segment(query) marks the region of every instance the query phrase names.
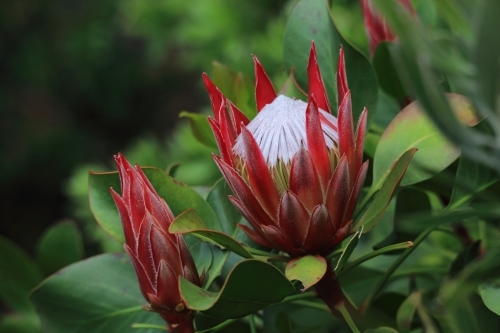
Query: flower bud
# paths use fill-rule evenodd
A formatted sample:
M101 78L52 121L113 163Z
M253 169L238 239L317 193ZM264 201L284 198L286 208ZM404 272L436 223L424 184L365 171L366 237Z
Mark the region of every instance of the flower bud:
M139 166L134 167L119 153L115 158L119 171L122 193L121 197L112 189L110 190L120 215L125 236L125 242L124 247L132 262L138 279L141 291L153 311L157 312L169 323L171 332L180 333L194 332L193 323L193 312L185 307L178 286L179 275L199 286L200 280L192 257L182 236L169 233L168 229L174 218L173 214L166 203L157 193Z

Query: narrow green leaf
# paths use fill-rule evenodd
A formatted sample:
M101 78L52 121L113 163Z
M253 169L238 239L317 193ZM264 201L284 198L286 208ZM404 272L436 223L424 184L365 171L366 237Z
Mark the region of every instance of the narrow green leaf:
M44 232L39 241L37 247L37 259L39 266L44 274L47 276L68 265L83 259L84 253L82 236L76 225L73 221L66 221L55 225Z
M301 291L304 291L319 282L326 272L327 268L327 264L326 259L319 255L314 256L310 255L302 257L293 259L288 262L285 269L285 274L287 278L291 281L296 280L302 282L303 288Z
M480 255L480 247L481 241L477 240L465 248L462 252L457 255L450 268L449 275L452 278L456 276L465 266L475 259Z
M343 268L345 264L346 264L352 253L356 247L361 236L363 230L362 226L360 231L356 231L355 233L349 241L341 255L334 269L336 272L340 272Z
M310 47L313 39L316 45L317 58L332 108L332 112L336 113L336 78L337 64L340 48L344 48L346 63L346 70L353 103L353 113L356 120L365 106L369 109L369 119L375 114L378 88L376 78L372 68L367 59L342 38L332 21L326 1L322 0L299 0L290 14L285 30L284 43L284 52L285 64L289 72L294 67L294 75L299 85L307 92L307 73L306 69L308 61Z
M455 208L467 205L473 199L475 195L496 182L500 179L499 175L489 168L465 156L461 156L460 158L456 175L455 185L454 185L448 209L455 209Z
M382 218L395 190L399 184L413 156L417 150L415 149L410 149L402 154L390 170L378 193L376 195L374 199L365 212L355 225L353 230L361 230L362 226L364 228L362 232L365 233L372 229L380 220Z
M210 230L205 224L199 215L194 210L190 209L178 216L169 227L169 232L176 234L190 234L199 237L204 240L221 246L245 258L253 258L253 256L237 241L231 237L219 231Z
M396 319L397 321L398 330L402 333L410 333L411 327L418 303L420 303L421 296L421 292L416 291L411 294L408 297L400 306L398 310Z
M189 308L202 311L207 315L223 319L239 318L260 310L269 305L279 302L294 291L294 287L282 273L275 267L261 261L251 259L242 261L235 266L229 274L220 292L216 293L209 292L202 289L181 278L179 284L183 298Z
M207 116L202 114L194 113L186 111L182 111L179 115L180 118L187 118L189 121L190 127L195 138L201 143L211 148L217 149L217 145L213 134L209 124Z
M79 333L138 332L130 326L134 323L141 323L159 325L165 324L159 315L153 312L145 311L143 307L147 304L139 289L134 270L126 254L103 254L71 265L44 281L33 293L31 298L36 307L41 319L43 332L60 333ZM156 329L145 329L140 332L151 333L157 333Z
M5 305L13 310L28 312L32 311L33 308L28 298L30 290L36 286L42 279L42 274L36 265L23 249L4 237L0 236L0 298Z

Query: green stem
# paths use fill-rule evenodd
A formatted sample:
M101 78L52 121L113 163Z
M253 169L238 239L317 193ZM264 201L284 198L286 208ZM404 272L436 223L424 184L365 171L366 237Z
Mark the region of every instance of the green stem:
M417 275L438 274L446 274L449 270L445 267L410 267L412 268L399 269L393 273L391 277L392 279L396 279L401 277L405 277L409 275Z
M341 255L345 250L345 248L340 248L327 255L325 258L326 261L329 262L335 258Z
M374 297L378 295L378 294L384 287L389 280L391 276L399 266L413 251L417 247L434 229L434 227L430 227L425 230L415 239L413 243L413 247L407 248L389 268L386 272L377 283L375 287L363 303L360 309L362 313L367 309Z
M337 272L337 277L338 277L350 270L356 267L366 261L379 255L394 251L411 248L414 242L408 241L400 243L391 245L371 252L357 259L352 262L345 265L343 269L339 272Z
M360 333L359 329L358 329L348 311L346 308L344 303L342 301L337 307L337 309L341 314L353 333Z
M274 254L269 252L264 251L252 248L252 247L247 246L243 245L243 248L249 252L249 253L254 254L260 256L274 256Z
M249 317L250 329L251 333L257 333L257 329L256 328L254 315L250 315Z
M130 326L133 328L143 328L156 329L166 331L168 331L167 327L163 326L165 325L160 325L141 323L134 323Z

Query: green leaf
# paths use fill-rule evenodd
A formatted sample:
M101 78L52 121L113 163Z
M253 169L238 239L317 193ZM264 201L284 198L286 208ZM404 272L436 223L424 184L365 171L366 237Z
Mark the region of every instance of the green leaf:
M365 233L372 229L380 220L382 218L395 190L400 182L413 156L417 150L415 149L410 149L402 154L390 170L379 191L365 212L354 227L354 230L361 230L362 226L364 228L362 232Z
M275 267L261 261L249 259L238 263L232 270L228 276L220 292L216 293L204 290L184 279L180 278L180 287L183 298L189 308L202 311L207 315L222 319L239 318L260 310L269 305L279 302L294 291L294 287L282 273Z
M190 209L178 216L172 223L169 228L169 232L176 234L190 234L223 247L245 258L252 258L253 256L246 250L243 247L240 243L231 237L221 232L208 229L206 225L199 215L195 211Z
M31 298L36 307L41 319L43 332L60 333L77 333L138 332L130 326L134 323L165 324L158 314L146 311L142 308L147 304L140 291L133 268L126 254L104 254L74 264L62 270L48 279L34 291ZM152 329L145 329L140 332L156 333L159 331Z
M455 209L455 208L467 205L474 197L478 193L485 189L499 180L500 178L494 171L475 161L465 156L461 156L460 158L456 175L455 185L454 185L448 209Z
M481 241L477 240L465 248L462 252L457 255L450 268L449 274L451 278L455 277L465 266L475 259L480 255L480 247Z
M53 226L44 232L39 241L37 247L37 259L39 266L44 274L47 276L68 265L83 259L84 253L82 236L76 225L73 221L66 221Z
M213 134L209 124L207 116L202 114L187 112L189 111L182 111L179 115L179 117L188 119L193 134L196 139L201 143L211 148L217 149L217 145Z
M419 304L421 299L421 292L416 291L411 294L408 297L400 306L398 310L396 318L397 322L397 327L401 333L410 333L411 327L415 313L417 308L417 304Z
M498 111L498 102L500 98L500 66L499 62L500 54L500 43L498 43L498 35L497 33L500 29L500 23L498 19L498 14L500 11L500 2L496 0L486 0L477 21L479 25L477 35L477 43L472 49L474 53L474 62L476 66L477 74L477 79L479 86L477 92L482 95L488 106L491 111Z
M246 116L250 119L254 118L256 114L255 104L253 100L254 88L253 83L248 80L241 72L237 73L228 67L216 61L212 62L213 75L212 79L215 85L220 89L223 94L244 112Z
M303 257L293 259L288 262L285 269L285 275L290 281L295 280L302 282L303 288L301 291L304 291L308 289L312 286L319 282L326 272L327 268L327 264L326 259L319 255L311 256L313 255L308 255Z
M186 185L174 179L158 168L146 167L143 170L157 192L166 202L175 216L191 208L195 210L202 218L203 222L212 230L223 231L218 219L213 210L201 196L195 191ZM96 173L89 173L89 174L89 200L91 209L98 223L113 237L123 244L125 240L120 219L114 202L109 192L109 188L113 187L118 193L120 185L118 172Z
M389 167L406 151L411 148L417 148L419 151L409 165L405 175L401 181L402 186L414 184L430 178L450 165L460 154L459 150L454 146L441 134L439 130L424 113L417 102L413 102L403 109L393 120L381 137L376 150L374 160L373 184L377 184L384 176Z
M500 281L496 280L497 281L490 281L480 284L478 290L479 294L487 308L496 314L500 316Z
M42 279L42 275L38 268L25 251L14 243L0 235L0 298L7 307L22 312L29 312L34 309L28 297L30 292Z
M40 321L33 308L33 312L25 313L27 312L19 313L10 313L6 315L2 314L2 316L0 319L0 332L17 333L40 333Z
M240 229L236 228L236 224L240 221L242 217L238 210L233 205L228 198L229 195L233 195L232 191L223 178L221 178L213 187L208 195L207 199L207 203L211 206L218 218L221 224L223 232L229 235L234 235L235 231Z
M356 231L355 233L349 241L341 255L334 269L336 272L340 272L344 266L347 262L358 243L359 239L361 236L362 230L360 231Z
M380 87L388 94L400 102L404 102L408 95L403 86L400 80L391 58L389 49L393 43L387 42L383 42L378 45L373 57L372 62Z
M307 86L307 71L306 71L311 43L314 39L316 46L318 62L332 108L332 112L336 113L336 76L338 57L341 46L345 48L346 70L353 103L353 113L356 120L365 106L370 110L369 114L370 118L374 115L376 108L378 86L375 75L371 66L367 59L342 38L332 21L326 1L322 0L302 0L297 2L290 15L285 29L284 44L284 52L285 64L289 72L294 67L294 75L299 85L305 90Z

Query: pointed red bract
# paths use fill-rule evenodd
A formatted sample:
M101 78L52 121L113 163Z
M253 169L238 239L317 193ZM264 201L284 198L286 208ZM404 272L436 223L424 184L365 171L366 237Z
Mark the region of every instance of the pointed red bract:
M345 63L344 49L341 47L339 54L339 56L336 76L337 84L337 102L339 109L342 104L345 96L349 89L348 86L347 76L346 72Z
M277 96L273 86L270 80L256 56L253 56L254 62L255 78L255 82L256 86L255 91L257 110L259 112L268 104L272 103Z
M119 211L125 235L126 242L124 247L132 261L139 283L141 291L153 310L159 313L170 324L170 331L174 333L186 332L184 333L194 332L193 323L193 313L184 306L178 287L178 281L179 275L199 286L200 280L187 246L182 236L168 233L168 228L174 219L173 214L165 202L158 194L142 171L139 166L134 167L120 154L114 157L118 167L122 190L121 198L112 188L110 191Z
M211 99L212 108L214 113L215 118L218 122L220 118L220 113L223 108L225 108L226 103L225 102L225 98L221 91L215 86L206 73L203 73L202 77L207 91L208 92Z
M313 161L309 153L305 148L301 148L292 160L289 185L291 191L297 195L299 199L304 205L309 212L310 212L319 204L323 202L323 198L320 181Z
M350 95L350 91L348 91L342 103L339 107L338 113L339 141L339 155L341 156L345 155L348 161L350 174L356 174L354 170L355 166L354 156L356 152L355 150L354 133L353 126L352 109L352 105ZM351 185L355 181L351 178Z
M330 177L331 168L327 148L325 141L317 107L314 98L308 103L306 111L306 124L307 146L311 157L315 164L315 166L322 184L323 194L326 190L326 185Z
M323 80L321 76L319 66L317 61L316 50L314 42L312 42L309 58L307 69L308 74L308 78L309 92L308 90L309 102L310 102L312 96L314 96L318 107L323 110L331 113L331 109L329 103L327 94Z

